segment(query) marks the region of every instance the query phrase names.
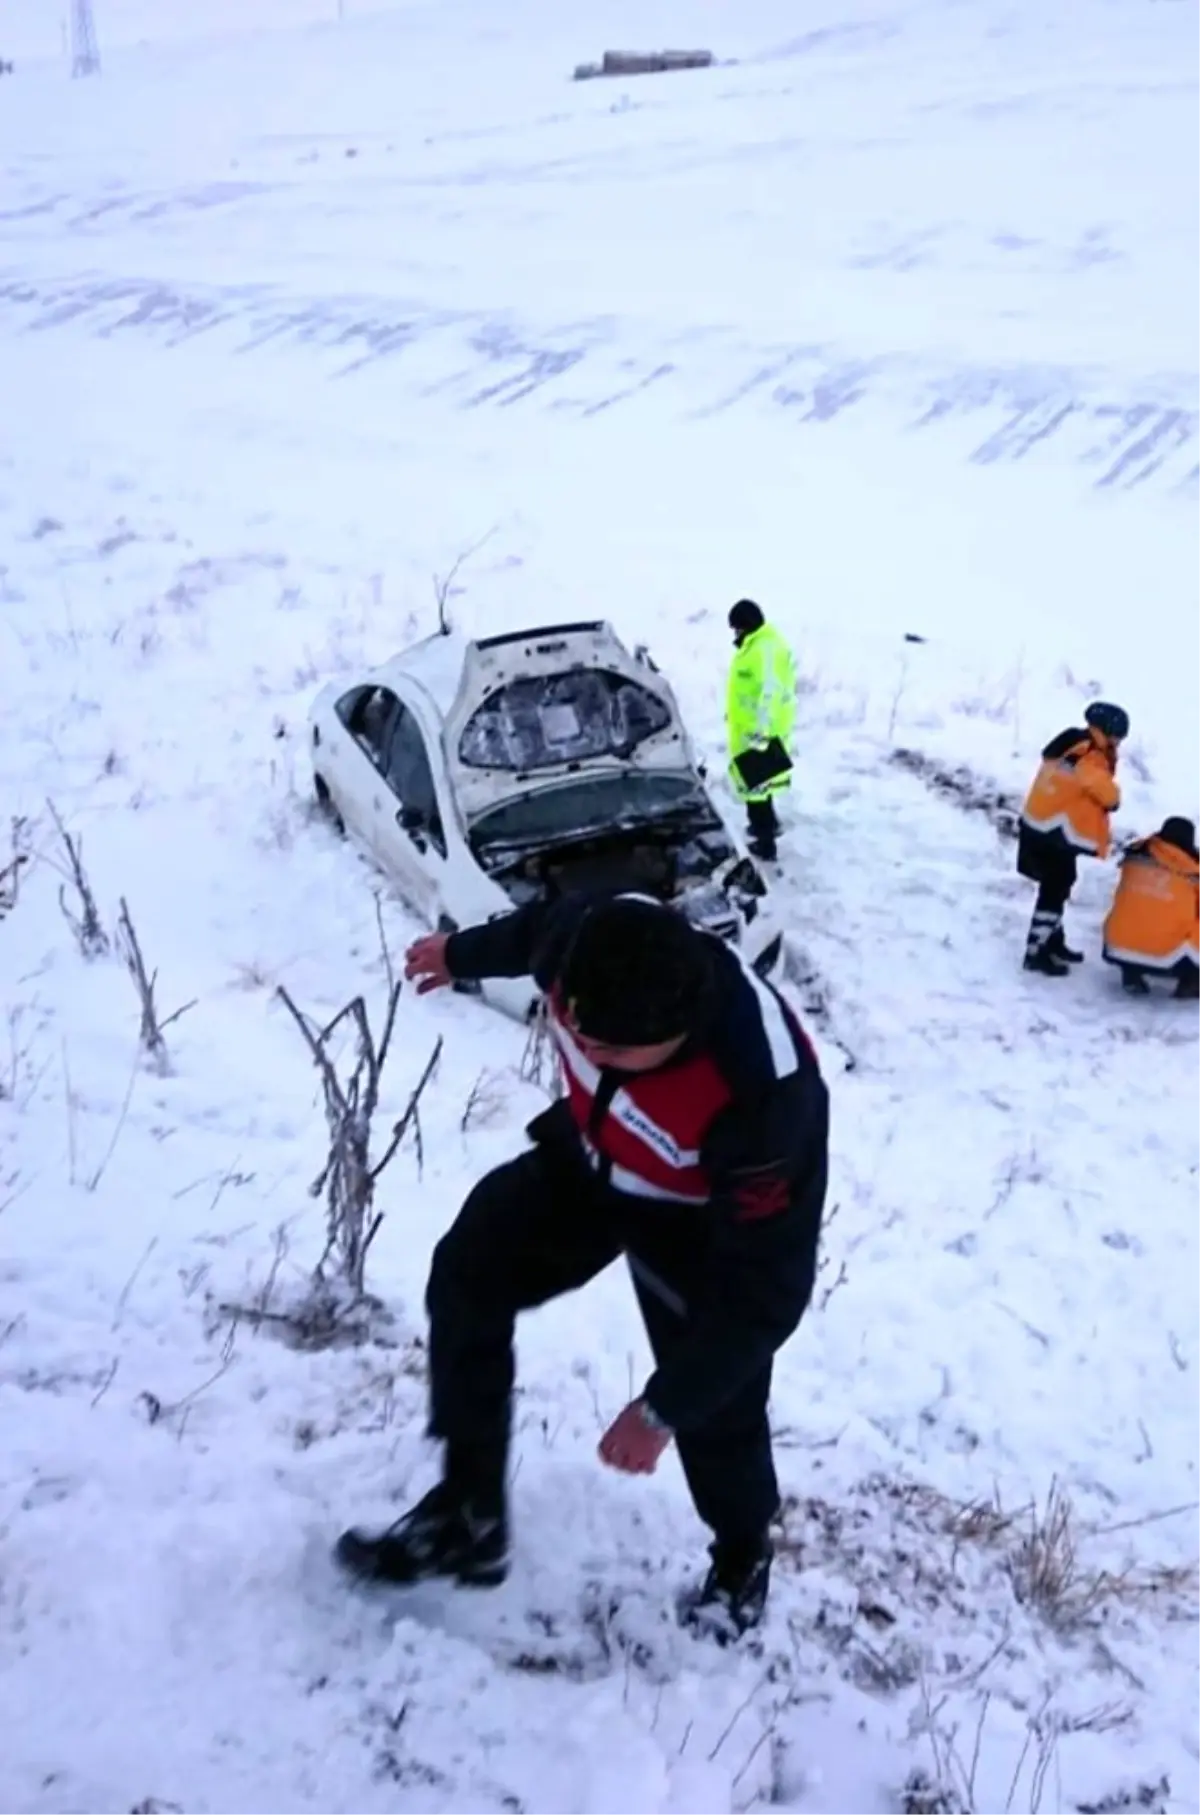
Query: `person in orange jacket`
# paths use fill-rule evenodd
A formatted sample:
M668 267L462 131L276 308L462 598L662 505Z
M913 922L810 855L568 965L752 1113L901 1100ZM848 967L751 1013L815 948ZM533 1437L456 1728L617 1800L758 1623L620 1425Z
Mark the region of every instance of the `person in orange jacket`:
M1159 832L1132 845L1122 858L1117 889L1104 926L1104 959L1121 968L1123 987L1132 994L1148 994L1147 973L1176 978L1176 998L1196 999L1200 993L1200 872L1194 822L1180 816L1166 819Z
M1066 946L1062 913L1076 881L1078 855L1106 858L1110 848L1110 817L1121 801L1115 775L1119 746L1129 732L1129 715L1119 706L1098 700L1087 707L1084 727L1064 730L1043 748L1041 764L1021 811L1017 864L1018 872L1039 885L1026 946L1023 968L1050 976L1066 976L1071 965L1082 961L1083 954Z

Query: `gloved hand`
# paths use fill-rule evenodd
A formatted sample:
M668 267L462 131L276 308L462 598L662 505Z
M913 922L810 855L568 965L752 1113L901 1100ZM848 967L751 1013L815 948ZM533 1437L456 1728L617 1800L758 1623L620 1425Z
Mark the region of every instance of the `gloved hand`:
M404 978L417 983L417 993L427 993L432 990L450 985L453 979L446 962L447 933L435 933L418 938L406 951Z
M601 1460L608 1466L630 1474L650 1474L654 1472L662 1455L672 1440L672 1431L659 1420L644 1400L635 1400L626 1406L602 1437L598 1451Z

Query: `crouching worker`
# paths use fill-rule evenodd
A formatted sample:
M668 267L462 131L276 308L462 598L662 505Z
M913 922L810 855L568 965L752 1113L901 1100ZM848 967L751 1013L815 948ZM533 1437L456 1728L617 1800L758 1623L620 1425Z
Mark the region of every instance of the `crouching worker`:
M1083 954L1066 946L1062 914L1076 881L1078 855L1106 858L1110 848L1110 817L1121 801L1115 776L1119 747L1129 731L1129 717L1120 706L1096 701L1085 712L1085 727L1063 730L1043 749L1042 762L1023 807L1019 826L1018 871L1039 886L1026 946L1024 969L1058 977L1067 974L1070 965L1082 961Z
M1104 959L1120 967L1124 989L1134 994L1148 994L1147 974L1175 977L1177 998L1198 998L1198 925L1200 921L1200 869L1193 821L1174 816L1165 820L1159 832L1132 845L1122 859L1118 886L1104 926Z
M404 1584L433 1575L481 1586L500 1584L509 1567L507 1486L516 1315L579 1288L624 1254L656 1364L642 1391L615 1419L598 1445L602 1463L631 1475L651 1474L673 1441L697 1510L713 1534L708 1577L682 1610L686 1621L727 1637L746 1631L762 1618L772 1553L769 1529L780 1505L767 1413L774 1355L795 1329L812 1295L826 1182L828 1099L811 1047L790 1008L723 943L647 897L610 894L533 904L485 925L418 940L407 953L406 974L424 991L462 980L532 975L542 990L566 1093L530 1125L531 1148L479 1180L434 1254L428 1285L430 1392L429 1434L444 1441L442 1479L403 1518L380 1534L348 1531L337 1546L341 1563L364 1578Z

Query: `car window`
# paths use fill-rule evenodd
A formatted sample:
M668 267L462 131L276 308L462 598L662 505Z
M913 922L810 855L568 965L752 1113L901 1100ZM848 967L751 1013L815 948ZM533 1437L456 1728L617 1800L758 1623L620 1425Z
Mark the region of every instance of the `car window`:
M411 815L413 825L427 833L432 843L445 855L446 844L438 806L432 768L421 729L412 713L400 704L394 719L387 755L385 774L389 785L404 809Z
M459 757L464 764L526 773L552 765L587 761L602 757L626 757L644 740L670 726L671 712L655 693L622 675L608 670L577 668L564 673L520 678L494 691L467 721L460 740Z
M400 705L394 693L384 687L364 687L346 695L338 702L337 713L346 727L378 768L383 768L390 730Z

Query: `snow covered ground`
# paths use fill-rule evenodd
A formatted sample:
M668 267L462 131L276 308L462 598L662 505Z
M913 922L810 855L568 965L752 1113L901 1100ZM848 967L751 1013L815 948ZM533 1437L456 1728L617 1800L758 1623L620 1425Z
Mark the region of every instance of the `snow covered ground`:
M1018 964L1030 899L983 801L1022 789L1041 742L1100 693L1131 711L1122 830L1197 811L1195 14L1174 0L786 5L345 2L96 0L102 77L66 80L56 7L10 0L0 14L0 174L0 805L33 850L0 949L0 1810L1050 1810L1200 1807L1194 1585L1197 1538L1197 1018L1187 1004L1125 1002L1096 953L1112 873L1087 872L1071 915L1090 962L1059 986L1024 979ZM343 1524L396 1509L433 1474L421 1427L424 1270L470 1179L516 1147L539 1092L519 1075L524 1036L465 999L405 999L380 1122L390 1127L440 1035L446 1046L423 1112L424 1168L407 1145L385 1178L369 1280L393 1318L379 1343L298 1353L220 1307L286 1303L321 1253L321 1212L306 1191L325 1154L313 1072L273 987L317 1013L385 993L370 865L310 817L303 720L320 681L433 628L433 577L490 530L453 603L470 629L599 613L653 646L718 763L728 603L751 594L795 639L806 687L784 886L835 1094L833 1216L817 1307L781 1360L774 1411L789 1512L769 1627L733 1655L681 1637L669 1612L704 1543L673 1461L649 1484L605 1474L594 1444L648 1364L629 1289L618 1272L522 1328L514 1580L495 1597L372 1602L335 1579L327 1549ZM138 1062L136 997L115 955L85 963L59 910L61 854L47 799L82 844L106 926L126 897L172 1026L166 1077ZM610 46L709 43L724 62L710 72L573 85L569 70ZM393 952L418 928L385 899Z

